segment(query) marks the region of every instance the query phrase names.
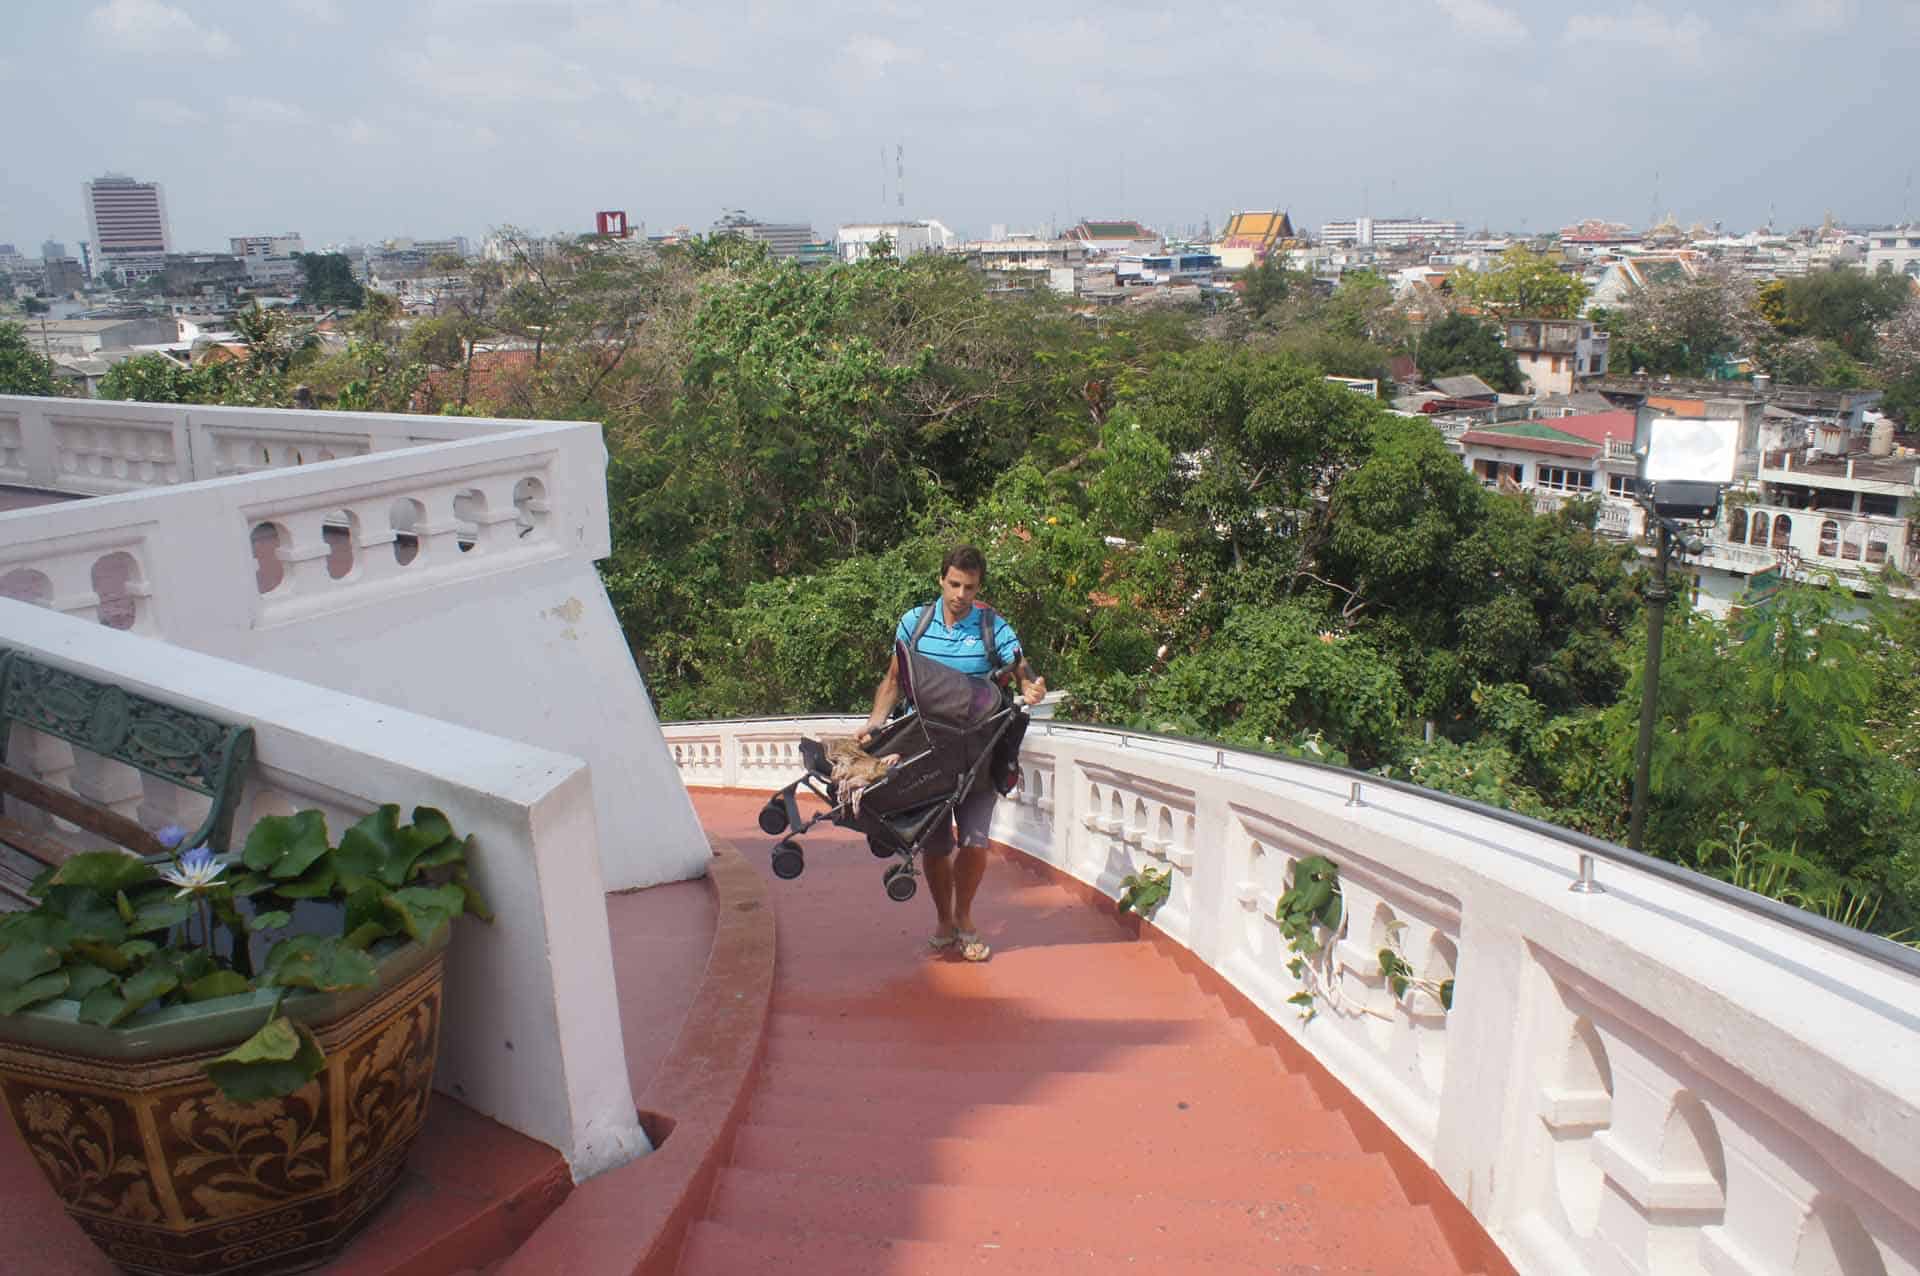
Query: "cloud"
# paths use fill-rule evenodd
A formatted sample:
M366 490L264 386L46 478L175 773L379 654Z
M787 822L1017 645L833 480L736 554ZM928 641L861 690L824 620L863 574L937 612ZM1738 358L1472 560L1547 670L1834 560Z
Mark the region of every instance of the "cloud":
M659 118L688 129L712 129L736 132L751 128L795 128L814 137L825 137L833 132L833 117L826 111L812 107L798 106L755 96L726 93L693 93L635 78L624 78L620 83L621 92L642 114Z
M1791 35L1837 31L1851 24L1856 12L1855 0L1783 0L1776 13L1772 25L1780 34Z
M88 25L108 44L127 51L155 53L195 53L213 57L226 57L236 52L231 38L222 30L202 27L182 9L154 0L110 0L88 14Z
M289 0L289 6L293 12L311 22L326 25L336 25L342 21L342 15L334 0Z
M1492 44L1509 45L1524 43L1530 33L1523 21L1512 11L1486 0L1436 0L1440 8L1447 15L1457 32Z
M892 66L913 64L922 61L923 55L920 50L902 46L886 38L863 33L855 36L846 43L844 54L868 75L875 78L885 75Z
M1710 25L1696 14L1686 13L1670 16L1641 3L1624 15L1575 15L1568 20L1560 42L1565 46L1612 45L1643 49L1684 63L1697 63L1703 60L1706 44L1713 34Z
M386 132L360 117L355 117L344 123L334 127L334 133L341 140L352 145L362 146L373 145L386 140Z
M135 102L135 116L140 122L169 127L184 127L204 123L207 118L204 112L175 100L163 98L142 98Z
M532 104L578 105L598 95L602 87L587 68L538 45L521 43L484 46L459 45L437 36L428 40L423 50L394 60L395 69L414 77L417 85L430 96L466 102L522 107Z
M305 112L293 105L274 99L255 96L228 96L223 104L233 124L286 125L305 120Z

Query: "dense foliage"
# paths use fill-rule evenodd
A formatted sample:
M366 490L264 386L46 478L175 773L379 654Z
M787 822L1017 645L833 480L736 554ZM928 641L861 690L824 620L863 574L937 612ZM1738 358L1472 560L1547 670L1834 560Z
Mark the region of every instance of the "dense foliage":
M0 393L51 396L61 393L51 361L29 344L25 329L18 323L0 322Z
M1419 335L1383 280L1357 271L1332 290L1269 265L1253 273L1247 305L1216 314L1128 306L1081 313L1049 294L993 295L961 264L933 257L808 269L769 260L762 245L714 238L655 253L604 245L516 249L504 263L470 267L471 289L443 315L407 324L375 295L328 353L311 349L311 333L269 314L247 316L249 356L201 387L169 372L157 392L283 404L299 381L327 404L604 421L614 550L602 577L666 718L865 709L902 613L933 597L940 554L957 539L988 551L987 598L1014 621L1029 656L1078 718L1197 735L1378 770L1618 839L1626 832L1644 622L1634 549L1596 534L1594 504L1573 501L1552 516L1481 486L1432 428L1324 378L1381 375L1398 353L1502 383L1507 369L1484 321L1440 318ZM1886 931L1920 922L1920 780L1920 633L1911 610L1886 603L1861 622L1848 600L1803 587L1782 593L1768 614L1728 626L1674 607L1668 631L1650 845L1658 853ZM1448 299L1541 314L1578 308L1579 280L1524 252ZM1645 338L1681 350L1843 339L1824 306L1807 305L1793 337L1758 319L1715 330L1692 295L1680 316ZM1920 375L1920 332L1869 308L1873 356ZM488 364L475 348L508 340L519 347L511 364Z

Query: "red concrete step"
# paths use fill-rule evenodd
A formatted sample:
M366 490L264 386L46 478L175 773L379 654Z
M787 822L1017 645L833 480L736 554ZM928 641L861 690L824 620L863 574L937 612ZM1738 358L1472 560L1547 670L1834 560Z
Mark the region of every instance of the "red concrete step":
M1361 1208L1243 1199L1205 1202L1061 1188L1050 1189L1041 1199L1025 1187L905 1185L867 1179L728 1168L721 1173L709 1215L710 1221L741 1230L841 1233L876 1238L1082 1250L1134 1258L1372 1266L1407 1273L1445 1272L1454 1266L1436 1225L1427 1211L1410 1208Z
M1057 1139L1086 1141L1111 1130L1144 1134L1159 1142L1136 1149L1141 1156L1165 1158L1173 1147L1182 1155L1216 1154L1227 1149L1285 1150L1291 1153L1357 1154L1359 1141L1345 1118L1305 1103L1283 1117L1251 1117L1224 1104L1179 1108L1175 1099L1147 1108L1123 1105L937 1104L916 1091L830 1097L776 1096L756 1089L747 1116L748 1123L790 1129L871 1133L897 1138L974 1138L1012 1141Z
M1124 1249L1011 1248L991 1243L960 1244L828 1234L737 1229L702 1221L690 1231L677 1276L763 1276L771 1272L790 1272L800 1276L1109 1276L1136 1269L1154 1276L1424 1276L1400 1269L1328 1265L1319 1262L1247 1263L1162 1255L1136 1265Z
M1086 1189L1202 1200L1249 1198L1405 1209L1409 1205L1385 1157L1354 1153L1292 1152L1283 1148L1208 1150L1171 1147L1148 1131L1096 1131L1090 1137L1066 1140L1028 1139L903 1138L896 1134L821 1131L747 1125L738 1132L732 1164L742 1169L856 1177L911 1183L1024 1187L1049 1192L1063 1183Z
M869 1066L946 1070L1040 1072L1055 1071L1100 1071L1157 1074L1218 1070L1225 1074L1280 1075L1286 1071L1272 1050L1217 1039L1163 1044L1106 1043L1080 1037L1066 1040L1017 1038L988 1041L932 1042L888 1039L874 1041L819 1039L775 1030L767 1036L765 1060L770 1065L821 1068Z
M1031 1048L1055 1045L1105 1047L1158 1045L1251 1043L1251 1037L1237 1020L1210 1018L1159 1019L1148 1017L1086 1021L1077 1017L1077 1008L1050 1016L1025 1018L1012 1025L988 1025L1008 1029L989 1036L979 1032L957 1033L937 1013L912 1017L833 1012L805 1013L788 1010L776 1002L770 1016L770 1038L786 1040L923 1044L973 1044Z
M1237 1113L1250 1121L1262 1118L1283 1122L1302 1110L1318 1106L1306 1079L1268 1070L1235 1074L1227 1071L1167 1073L1085 1071L929 1070L862 1065L826 1068L777 1063L762 1068L755 1093L771 1100L905 1095L940 1109L978 1104L1036 1104L1066 1106L1085 1111L1130 1107L1141 1112L1189 1113L1210 1110Z

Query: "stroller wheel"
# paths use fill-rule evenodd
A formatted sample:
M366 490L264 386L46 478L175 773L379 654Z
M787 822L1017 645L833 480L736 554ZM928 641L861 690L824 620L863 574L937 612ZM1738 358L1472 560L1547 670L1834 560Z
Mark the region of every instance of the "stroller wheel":
M896 902L905 902L911 900L917 892L917 879L912 873L909 867L903 864L890 867L883 875L883 883L889 898Z
M759 813L758 820L759 826L766 834L776 836L788 831L789 825L785 805L778 796L768 800Z
M894 857L895 851L882 845L879 841L870 836L868 842L870 853L875 857L881 859L888 859Z
M772 853L771 864L775 876L783 880L791 880L800 876L805 868L803 849L798 842L787 839L776 845Z

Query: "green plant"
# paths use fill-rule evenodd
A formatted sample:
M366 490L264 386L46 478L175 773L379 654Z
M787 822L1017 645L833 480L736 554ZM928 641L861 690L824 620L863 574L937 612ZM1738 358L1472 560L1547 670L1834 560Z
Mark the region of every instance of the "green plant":
M1163 904L1170 894L1170 869L1153 869L1149 866L1141 868L1139 872L1126 876L1121 883L1123 889L1118 901L1118 911L1122 913L1133 911L1148 919Z
M286 997L303 991L335 992L372 985L377 979L374 945L435 941L455 917L468 912L490 921L491 913L467 877L472 838L459 839L441 811L416 807L410 824L399 823L399 807L388 803L354 824L332 846L323 814L315 809L255 823L240 854L223 860L204 847L178 852L184 833L175 826L160 831L160 840L177 847L172 861L157 866L115 849L82 853L41 874L30 889L38 905L0 920L0 1013L12 1014L62 998L79 1002L78 1019L101 1027L138 1026L141 1016L170 1005L208 1003L269 988L277 993L263 1026L241 1045L208 1065L208 1075L236 1103L290 1095L316 1076L326 1060L312 1033L282 1012ZM320 934L307 916L295 930L294 909L314 902L332 905L338 933Z
M1316 1013L1314 1003L1317 995L1331 999L1332 978L1324 954L1327 946L1321 932L1330 935L1338 930L1345 912L1336 866L1323 856L1309 856L1294 862L1292 882L1276 903L1275 914L1293 956L1288 963L1289 973L1308 986L1288 999L1289 1003L1301 1007L1303 1020L1310 1021Z
M1452 978L1437 981L1418 976L1406 959L1400 937L1406 927L1406 923L1396 920L1387 924L1384 945L1378 952L1380 974L1386 981L1397 1002L1405 1000L1409 992L1423 992L1438 1002L1444 1011L1451 1011L1455 982Z

